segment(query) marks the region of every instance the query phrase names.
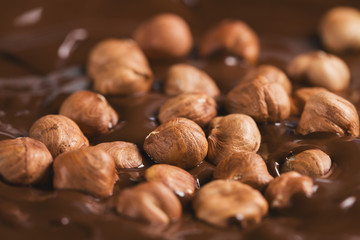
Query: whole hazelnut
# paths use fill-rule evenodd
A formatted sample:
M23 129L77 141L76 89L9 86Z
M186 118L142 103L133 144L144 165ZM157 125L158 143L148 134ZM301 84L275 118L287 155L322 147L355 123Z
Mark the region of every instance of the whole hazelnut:
M135 39L148 57L153 59L176 58L183 57L187 55L191 49L193 42L190 28L183 18L174 14L166 13L157 15L147 21L144 22L137 27L133 35Z
M259 149L261 141L261 136L258 128L254 120L250 117L246 115L242 114L232 114L222 117L217 117L213 119L210 123L208 133L208 140L209 148L207 157L209 161L210 161L216 165L223 160L230 157L234 153L246 151L249 152L255 152Z
M309 98L306 103L298 125L297 130L300 134L305 135L314 132L333 132L342 135L359 136L359 117L354 105L345 99L337 95L327 91L321 92L314 95Z
M237 20L224 20L209 30L206 34L200 46L200 55L204 56L208 56L218 51L224 50L228 52L239 56L251 63L255 63L258 59L260 48L259 40L257 35L245 22Z
M85 148L79 149L64 153L55 158L53 167L54 171L54 175L53 184L56 189L66 189L84 191L96 197L102 198L110 196L113 191L114 184L117 178L114 161L112 157L104 151L95 147L87 147Z
M142 183L134 187L124 190L119 194L116 207L117 212L128 217L154 224L167 224L179 220L182 213L182 209L180 201L170 189L160 182L145 182L147 183Z
M326 53L322 51L315 51L307 53L298 55L289 63L288 68L288 72L289 76L297 80L306 81L315 86L323 87L331 91L340 91L345 89L349 86L350 80L350 71L348 67L344 61L340 58L334 55Z
M164 85L164 92L168 95L177 95L183 93L196 92L200 92L205 93L214 98L218 97L220 95L220 91L213 79L209 75L203 71L193 66L186 64L176 64L171 66L167 74L166 79Z
M153 131L146 137L143 148L152 160L158 163L165 163L177 166L186 169L190 169L198 165L206 156L208 148L206 137L201 127L191 120L183 118L176 118L174 119L162 124Z
M290 100L288 95L282 86L275 82L270 82L266 77L259 75L256 78L249 82L240 84L229 92L226 97L226 108L229 113L243 113L251 116L258 122L275 122L285 120L290 114Z
M320 22L319 29L319 33L323 43L326 48L330 50L335 52L339 52L347 50L360 50L360 12L358 9L350 7L335 7L326 12L326 13L322 18Z
M235 223L245 228L260 222L262 217L268 212L268 204L260 192L247 185L237 181L227 180L216 180L207 184L200 189L195 196L193 203L193 207L198 218L204 221L217 226L225 227L233 223Z
M291 199L295 194L302 194L307 197L311 197L313 193L313 181L310 177L306 176L301 176L303 175L293 171L282 174L278 177L271 181L266 189L264 196L268 201L271 208L280 208L289 207Z
M94 89L102 94L117 94L124 95L139 94L147 92L151 87L153 80L153 75L145 56L134 40L127 39L123 40L113 39L108 39L97 44L90 53L88 61L88 72L94 81Z
M42 142L26 137L21 137L23 138L9 139L0 141L0 174L7 182L15 184L26 185L42 182L49 174L51 165L53 160L51 154Z
M89 141L83 134L79 127L74 121L67 117L62 115L46 115L34 122L29 131L29 136L40 141L44 143L54 158L60 154L69 151L77 149L84 147L89 146Z
M318 93L322 92L327 91L325 88L317 87L304 87L306 88L302 88L298 89L294 92L293 101L297 109L298 113L302 114L300 113L303 111L305 104L310 97Z
M93 136L98 134L102 134L106 133L117 124L118 120L118 116L114 109L110 106L105 97L99 94L85 90L81 90L76 92L67 97L60 107L59 114L66 116L75 121L86 136Z
M208 95L203 93L184 93L170 99L163 104L160 109L158 117L161 123L168 121L177 117L183 117L192 120L202 127L209 123L209 121L217 115L217 105L214 99Z

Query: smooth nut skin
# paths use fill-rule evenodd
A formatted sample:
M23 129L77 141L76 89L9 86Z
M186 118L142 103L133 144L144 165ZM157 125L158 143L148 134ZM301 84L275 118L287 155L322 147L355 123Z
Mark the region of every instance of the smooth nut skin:
M98 134L102 134L106 133L117 124L118 120L118 116L114 109L110 106L106 99L101 95L96 93L84 90L82 90L74 93L67 98L65 100L60 107L59 114L66 116L75 121L86 136L93 136Z
M178 95L182 93L187 93L200 92L205 93L214 98L218 97L220 95L220 91L213 79L209 75L203 71L193 66L186 64L176 64L171 66L167 74L166 79L164 85L164 92L168 95L175 96L173 95Z
M344 61L340 58L334 55L326 53L322 51L314 51L307 53L298 55L289 63L288 68L288 73L290 77L297 80L306 81L315 86L323 87L331 91L340 91L348 88L350 81L350 72L349 68Z
M148 168L145 172L145 179L150 182L154 181L163 183L167 187L180 197L190 197L194 195L198 185L194 177L188 172L178 167L166 164L156 164Z
M260 47L259 40L257 35L245 22L237 20L225 20L220 23L209 30L206 34L200 46L200 55L204 56L208 56L218 51L224 50L228 52L239 56L251 63L255 63L259 57Z
M103 198L112 195L114 184L117 178L114 161L112 157L104 151L95 147L88 147L64 153L55 158L53 167L54 171L54 175L53 184L56 189L68 189L84 191L96 197Z
M42 182L48 175L53 159L50 153L46 147L42 142L26 137L4 140L0 141L0 174L7 182L15 184L26 185Z
M148 135L145 140L143 148L152 160L158 163L164 163L174 165L186 169L190 169L198 165L206 156L208 149L208 144L203 130L193 121L183 118L176 118L174 119L162 124Z
M123 40L113 39L108 39L97 44L90 53L87 66L89 75L94 79L94 89L102 94L110 94L129 95L145 93L150 89L153 81L153 75L145 56L135 41L128 39Z
M296 194L303 194L307 197L311 197L313 193L313 181L310 177L306 176L301 176L303 175L293 171L282 174L278 177L271 181L266 189L264 196L268 200L270 208L284 208L289 206L292 197Z
M145 53L147 57L154 59L179 58L186 56L191 49L193 42L190 29L187 23L180 16L173 14L166 13L157 15L149 20L144 22L138 26L134 33L134 38Z
M236 180L249 185L257 190L262 191L273 178L269 173L266 165L264 161L261 156L255 153L251 152L241 152L231 155L230 157L219 162L214 171L213 175L215 179L227 179Z
M84 147L89 146L89 142L82 132L78 126L74 121L67 117L62 115L47 115L35 121L30 129L29 134L30 137L38 140L44 143L54 158L60 154L69 151L77 149Z
M240 84L229 92L226 97L226 108L229 113L241 113L249 115L254 118L258 122L274 122L281 121L289 117L290 113L290 100L288 95L284 89L279 83L271 82L262 75L258 76L250 82Z
M158 182L145 182L147 183L142 183L132 188L124 190L119 194L117 204L116 206L117 212L128 217L144 221L153 224L169 224L180 219L182 212L181 203L172 191L162 183Z
M175 118L180 117L187 118L195 122L202 127L209 123L217 114L217 105L214 99L208 95L203 93L184 93L170 99L163 104L160 109L158 117L161 123L163 123Z
M193 203L193 207L198 218L204 221L217 226L224 227L235 222L245 228L260 222L262 217L268 212L268 204L260 192L247 185L237 181L227 180L215 180L202 187L195 196Z
M296 90L294 93L293 99L293 103L295 104L297 111L298 115L299 113L301 114L304 108L305 104L310 97L318 93L322 92L327 91L325 88L317 87L304 87L306 88L301 88Z
M327 92L321 92L310 97L306 103L298 125L297 130L300 134L305 135L314 132L333 132L342 135L359 136L359 119L358 114L354 105L345 99L335 94L325 91Z
M336 52L340 52L348 50L360 50L360 13L359 9L354 8L350 7L336 7L329 10L323 17L320 22L319 29L319 34L325 47L330 50Z
M261 141L261 136L258 128L254 120L250 117L246 115L242 114L232 114L222 117L217 117L213 119L210 123L208 133L208 140L209 148L207 157L209 161L216 165L221 161L225 159L230 157L233 153L246 151L249 152L255 152L259 149Z
M331 158L327 154L322 151L318 149L309 149L293 156L294 157L287 158L285 162L282 167L282 172L294 171L298 172L303 175L306 175L313 178L325 176L331 169Z

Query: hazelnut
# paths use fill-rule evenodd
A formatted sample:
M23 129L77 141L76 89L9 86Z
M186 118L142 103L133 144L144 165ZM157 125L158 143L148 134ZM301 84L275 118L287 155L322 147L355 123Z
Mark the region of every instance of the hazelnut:
M193 196L195 192L198 187L198 184L194 177L188 172L178 167L166 164L156 164L148 168L145 172L145 176L146 180L150 182L152 181L161 182L176 194L180 197Z
M221 161L219 163L215 169L213 175L215 179L227 179L236 180L249 185L257 190L262 191L273 178L269 173L266 165L264 161L261 156L255 153L251 152L238 152L240 153L235 153L228 158Z
M66 116L75 121L86 136L93 136L98 134L102 134L106 133L117 124L118 120L118 116L117 114L107 101L104 96L96 93L84 90L82 90L74 93L67 98L65 100L60 107L59 114Z
M112 142L107 142L96 145L96 147L100 148L112 156L115 162L115 165L117 169L128 168L135 168L141 166L143 163L143 158L138 148L135 144L127 142L119 141L116 141Z
M227 180L216 180L207 184L200 189L195 196L193 203L193 207L198 218L204 221L217 226L224 227L232 223L236 223L245 228L260 222L262 217L268 212L268 204L260 192L247 185L237 181Z
M89 75L94 79L94 89L102 94L116 94L127 95L145 93L150 89L153 81L153 75L146 58L142 51L134 41L128 39L124 40L112 39L108 39L97 44L91 51L88 62L88 69Z
M313 95L309 98L306 103L298 125L297 130L300 134L305 135L314 132L333 132L342 135L359 136L359 117L354 105L345 99L337 95L327 91Z
M224 50L228 52L239 56L251 63L255 63L259 57L260 47L259 40L257 35L245 22L237 20L225 20L220 23L209 30L206 34L200 46L200 55L204 56L208 56L218 51Z
M0 175L9 183L25 185L42 182L48 175L53 160L51 154L42 142L26 137L4 140L0 141Z
M320 36L325 47L330 50L335 52L339 52L347 50L360 50L360 12L358 9L350 7L336 7L329 10L322 18L320 22L319 31Z
M38 140L44 143L54 158L60 154L69 151L81 148L89 145L88 139L84 136L82 132L78 126L74 121L67 117L62 115L46 115L34 122L30 129L29 134L30 137Z
M67 189L84 191L96 197L100 197L101 198L110 196L113 191L114 184L117 178L114 161L112 157L104 151L95 147L89 147L85 148L79 149L64 153L55 158L53 167L54 171L54 175L53 184L56 189Z
M229 113L243 113L249 115L259 122L275 122L285 120L290 114L290 103L289 96L281 85L275 82L270 82L265 76L258 76L250 82L240 84L229 92L226 97L226 107Z
M203 71L193 66L186 64L176 64L171 66L167 74L166 79L164 85L164 92L168 95L172 95L170 96L177 95L183 93L196 92L200 92L205 93L214 98L218 97L220 95L220 91L213 79L209 75Z
M143 148L152 160L158 163L165 163L177 166L186 169L190 169L198 165L206 156L208 148L208 144L203 130L194 122L188 119L182 118L176 118L174 119L162 124L153 131L146 137Z
M181 204L179 200L172 191L163 184L159 182L145 182L147 183L142 183L132 188L124 190L119 194L116 207L117 212L128 217L154 224L169 224L180 219L182 212Z
M202 127L209 123L209 121L217 115L217 105L214 99L208 95L203 93L184 93L170 99L163 104L160 109L158 117L161 123L168 121L177 117L183 117L192 120Z
M315 51L307 53L298 55L289 63L288 68L288 72L289 76L297 80L306 81L315 86L323 87L331 91L340 91L345 89L349 86L350 80L350 71L348 67L344 61L340 58L334 55L326 53L322 51Z
M304 87L306 88L302 88L298 89L294 92L293 101L299 113L300 113L303 111L305 104L310 97L318 93L322 92L327 91L325 88L317 87Z
M187 55L191 49L193 42L190 29L187 23L180 16L173 14L166 13L164 14L160 14L155 16L149 20L144 22L138 26L133 35L135 39L148 57L153 59L176 58L183 57Z
M246 151L249 152L255 152L259 149L261 141L261 136L258 128L254 120L250 117L246 115L242 114L232 114L222 117L216 117L210 122L208 134L208 140L209 148L207 157L209 161L210 161L216 165L222 160L230 157L234 153Z
M302 194L307 197L311 197L313 193L313 182L311 178L307 176L303 176L297 172L291 171L290 172L284 173L279 176L269 183L264 195L268 201L271 208L280 208L289 207L291 199L295 194Z

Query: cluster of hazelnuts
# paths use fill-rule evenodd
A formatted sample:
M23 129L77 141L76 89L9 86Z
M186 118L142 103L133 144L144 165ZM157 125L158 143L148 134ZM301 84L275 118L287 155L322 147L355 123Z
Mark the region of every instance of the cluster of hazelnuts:
M117 212L123 215L153 223L167 224L180 218L182 213L182 205L178 197L190 197L197 218L218 226L225 226L234 218L244 227L258 223L270 208L283 208L288 206L293 195L300 193L310 197L314 190L313 178L324 177L331 173L332 163L330 156L319 149L311 149L301 152L286 160L281 167L282 174L274 178L268 171L265 160L258 153L262 138L257 124L280 122L294 115L300 117L296 132L303 135L315 132L329 132L357 137L359 133L359 117L353 104L335 93L349 87L350 77L349 68L343 60L334 55L320 51L298 55L289 63L287 74L275 66L267 65L256 66L244 76L240 84L227 93L224 103L228 115L218 117L217 108L220 92L214 80L202 70L186 64L175 64L169 70L164 85L164 93L172 97L160 107L158 117L160 125L145 138L142 148L156 164L146 169L144 175L146 182L124 190L119 194L116 205ZM109 132L118 122L118 115L103 95L125 95L146 93L152 86L153 74L146 59L177 58L186 56L192 48L193 42L189 27L183 19L173 14L161 14L141 24L134 32L134 40L107 39L95 46L89 56L88 71L94 82L94 92L86 90L75 92L64 101L57 115L46 115L36 121L29 131L29 137L0 141L0 175L5 181L15 184L30 185L49 180L52 171L54 188L79 190L100 198L110 197L118 177L117 169L142 167L144 159L137 146L133 143L118 141L89 146L88 137ZM226 51L241 57L252 64L256 63L260 50L258 36L246 23L236 20L226 20L209 30L199 47L199 54L206 57L217 51ZM343 7L330 10L323 18L320 27L320 33L325 47L334 52L360 48L360 11ZM205 159L216 166L213 175L214 180L200 188L199 184L188 171L201 163ZM300 88L293 92L291 80L305 81L315 87Z

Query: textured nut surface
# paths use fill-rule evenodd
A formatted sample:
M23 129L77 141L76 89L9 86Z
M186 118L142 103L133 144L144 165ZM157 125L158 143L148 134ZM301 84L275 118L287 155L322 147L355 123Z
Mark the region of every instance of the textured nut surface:
M260 222L262 217L268 212L268 205L266 201L259 191L256 190L247 185L237 181L227 180L215 180L202 187L195 196L193 203L193 207L198 218L213 225L224 227L230 223L235 222L244 227L250 226Z
M327 91L325 88L317 87L304 87L306 88L301 88L296 90L294 93L293 100L299 113L300 113L303 111L305 104L310 97L318 93L322 92Z
M214 171L213 175L215 179L227 179L236 180L249 185L254 188L262 191L273 178L269 173L266 165L264 161L261 156L255 153L251 152L241 152L231 155L230 157L219 162Z
M176 118L174 119L162 124L147 136L144 143L144 149L151 159L158 163L165 163L177 166L186 169L190 169L198 165L206 156L208 148L208 144L203 130L194 122L188 119L182 118Z
M0 175L7 181L11 183L24 185L37 183L45 179L49 173L50 167L53 160L51 154L42 142L24 136L23 138L11 139L0 141Z
M153 59L162 58L179 58L187 55L191 49L193 42L190 29L187 23L180 16L173 14L166 13L157 15L147 21L144 22L138 26L134 33L134 38L138 43L148 57Z
M59 111L59 114L66 116L75 121L86 136L91 136L108 132L112 128L117 124L118 120L118 116L114 109L110 106L106 99L102 95L92 92L86 90L82 90L74 93L67 98L62 104Z
M283 173L278 177L271 181L266 189L264 196L268 200L270 208L280 208L289 207L291 199L295 194L303 194L309 198L313 193L313 182L311 178L307 176L303 176L297 172L291 171L292 172Z
M239 56L251 63L255 63L258 58L260 49L259 40L257 35L245 22L237 20L225 20L215 26L208 31L205 36L200 46L200 54L204 56L208 56L215 52L223 50L227 51L231 53Z
M113 191L114 184L117 178L114 161L112 157L104 151L95 147L88 147L64 153L55 158L53 167L54 171L54 175L53 184L56 189L68 189L84 191L94 196L102 198L110 196Z
M164 85L164 92L168 95L177 95L183 93L196 92L200 92L205 93L214 98L220 96L220 91L213 79L209 75L203 71L193 66L186 64L176 64L171 66L167 74L166 79Z
M81 148L89 145L89 141L84 135L78 126L74 121L67 117L62 115L47 115L35 121L30 129L29 134L30 137L38 140L44 143L54 158L60 154L69 151Z
M359 119L358 114L354 105L345 99L333 93L325 91L326 92L321 92L310 97L306 103L297 128L297 131L301 134L305 135L314 132L333 132L342 135L359 136Z
M250 117L246 115L242 114L231 114L224 117L216 117L210 122L208 134L208 141L209 145L208 156L207 155L208 160L215 164L215 165L224 159L230 157L233 153L246 151L251 152L255 152L259 149L261 141L261 136L258 128L254 120Z
M116 206L117 212L128 217L154 224L168 224L177 220L181 217L182 211L181 203L171 190L160 182L145 182L147 183L142 183L132 188L124 190L119 194L117 204Z
M160 109L158 117L161 123L166 122L177 117L182 117L187 118L195 122L202 127L209 123L211 119L217 115L217 105L214 99L208 95L203 93L184 93L170 99L163 104Z
M125 39L127 40L109 39L97 44L90 53L88 63L88 72L94 81L94 89L103 94L120 94L125 95L145 93L149 90L153 81L153 75L145 56L134 40Z
M249 115L259 122L275 122L285 120L290 114L290 103L289 96L281 85L275 82L271 82L262 75L258 76L250 82L240 84L229 92L226 97L226 107L229 113L243 113Z

